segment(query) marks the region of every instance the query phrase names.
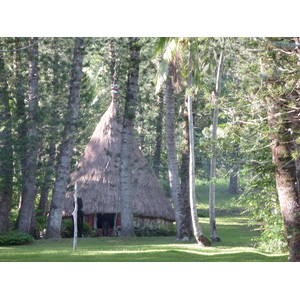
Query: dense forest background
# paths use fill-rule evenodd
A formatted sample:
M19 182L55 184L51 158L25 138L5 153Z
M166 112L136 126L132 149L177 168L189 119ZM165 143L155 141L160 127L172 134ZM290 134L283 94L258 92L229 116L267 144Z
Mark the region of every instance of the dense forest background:
M146 3L142 6L134 1L122 1L94 3L94 1L85 1L83 6L59 1L43 2L43 6L35 1L2 3L3 14L0 21L3 37L19 36L24 38L24 45L28 45L28 36L66 37L79 36L114 36L118 37L137 36L167 36L246 37L297 36L297 18L293 16L292 10L297 9L297 4L291 1L286 1L280 5L270 1L254 1L242 5L236 1L217 1L204 3L191 1L185 1L181 6L169 1ZM297 289L293 289L298 283L296 264L268 264L267 268L261 264L241 263L229 264L171 264L165 265L147 264L147 273L143 264L120 264L116 263L112 269L111 264L101 264L102 274L107 274L105 282L106 289L102 289L101 293L110 297L113 289L115 297L127 295L134 299L139 299L142 293L147 298L159 297L177 299L195 297L195 286L206 296L213 294L215 297L238 299L246 292L249 297L255 297L259 294L268 297L289 297L298 293ZM63 297L83 298L89 295L94 296L94 289L84 288L71 288L80 275L83 287L94 287L99 285L99 271L95 264L68 264L67 271L64 264L47 264L47 272L44 264L5 264L1 265L2 294L20 296L31 287L45 287L45 282L55 279L55 288L47 288L47 293L42 293L47 300L57 296L57 291ZM249 144L245 151L249 158L247 163L252 161L253 173L245 170L247 175L255 173L255 169L264 169L266 164L258 164L267 161L271 169L268 139L263 138L267 126L265 113L256 102L257 97L248 98L247 90L265 84L260 67L259 55L268 53L273 47L252 38L247 40L251 46L248 54L256 61L255 65L248 63L246 54L240 71L236 67L237 82L244 82L244 88L241 92L241 99L245 99L246 116L249 107L255 107L250 118L243 119L244 123L241 127L247 129L250 124L248 134L256 139L256 128L264 128L257 133L257 140L264 141L260 152ZM87 140L104 109L98 100L95 104L99 106L99 111L95 110L95 119L91 119L90 128L81 126L81 132L88 131L83 138ZM14 188L12 220L16 220L19 197ZM11 66L13 54L4 53L4 60ZM274 183L272 176L263 177L268 183L271 178L270 186L274 192ZM232 104L233 109L239 108L243 116L244 104L236 105ZM84 140L76 144L75 155L81 144L81 152L84 145ZM40 292L32 292L31 297L35 298L40 297ZM241 144L247 147L247 139L240 139ZM261 190L261 185L254 186L254 191ZM160 173L160 181L163 185L165 178ZM107 82L107 92L110 87L110 81L103 77ZM19 181L15 179L14 186L19 188ZM55 114L55 118L62 120L62 115ZM116 278L116 268L119 275L117 281L109 278ZM28 60L23 68L28 72ZM107 104L111 96L105 93ZM256 120L265 125L261 126L251 120ZM133 292L133 281L138 292ZM16 104L10 99L12 109ZM6 72L13 73L10 66ZM251 88L246 83L254 83ZM279 222L279 232L283 231ZM163 268L165 272L156 272ZM24 76L28 85L26 72ZM234 88L232 94L238 93ZM65 86L66 94L69 87ZM155 286L152 290L148 285ZM64 94L65 102L68 97ZM277 203L276 200L269 203Z
M210 181L212 186L216 178L228 178L228 191L242 197L237 197L252 214L254 220L264 223L263 239L275 241L275 247L284 249L287 245L283 221L285 213L280 209L276 184L276 166L283 161L295 161L295 172L298 172L298 133L299 47L299 38L195 38L108 38L62 38L58 37L34 38L2 38L0 40L1 96L1 213L2 217L1 232L14 228L34 236L46 227L45 215L50 212L51 198L53 210L60 205L52 194L57 193L60 200L64 192L54 190L64 173L66 179L82 154L96 125L111 101L111 84L118 82L118 97L121 107L126 104L128 70L132 69L131 56L133 47L139 50L138 98L135 103L135 133L140 147L148 161L153 167L166 195L171 197L168 173L166 126L166 85L171 77L174 91L175 138L180 180L183 197L188 197L189 163L188 100L191 95L194 132L195 174L197 179ZM282 140L292 145L278 151L271 146L280 144Z

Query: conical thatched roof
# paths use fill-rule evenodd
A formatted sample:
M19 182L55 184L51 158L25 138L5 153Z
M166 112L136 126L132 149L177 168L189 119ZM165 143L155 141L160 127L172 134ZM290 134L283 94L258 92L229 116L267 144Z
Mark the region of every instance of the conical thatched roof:
M118 122L116 118L116 104L113 100L110 106L102 117L95 130L75 170L71 175L70 186L77 182L78 196L83 199L83 212L86 214L99 213L116 213L121 212L120 206L119 185L120 159L122 122ZM134 140L132 156L134 165L132 174L133 192L133 210L135 215L156 218L162 218L168 220L174 220L174 212L170 203L166 198L158 182L154 172L147 163L135 140ZM70 215L74 209L73 204L73 192L68 192L65 200L64 211L64 215Z

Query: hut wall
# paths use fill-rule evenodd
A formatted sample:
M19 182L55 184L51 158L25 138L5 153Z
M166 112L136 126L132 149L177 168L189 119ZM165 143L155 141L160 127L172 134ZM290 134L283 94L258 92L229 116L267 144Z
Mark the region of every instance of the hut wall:
M139 217L134 217L134 223L135 227L141 228L150 227L168 226L172 226L173 225L173 221L167 220L160 218Z

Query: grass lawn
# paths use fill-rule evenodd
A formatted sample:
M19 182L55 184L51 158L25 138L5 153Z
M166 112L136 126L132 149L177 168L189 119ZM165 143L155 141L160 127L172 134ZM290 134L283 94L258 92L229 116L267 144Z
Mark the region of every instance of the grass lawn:
M217 213L217 229L221 242L215 243L210 247L200 247L194 242L180 242L176 241L175 237L136 237L132 238L110 237L79 238L77 250L73 250L73 239L41 240L37 240L30 244L18 246L0 247L0 261L3 262L288 262L288 253L265 253L256 248L252 239L259 234L259 228L254 226L250 227L247 224L249 216L239 214L237 209L242 208L234 201L234 197L227 192L228 183L224 180L217 183L216 188L216 209L223 213ZM208 198L208 183L198 181L196 190L198 203L198 208L204 216L199 218L201 228L205 235L209 238Z
M177 242L174 237L138 237L132 238L110 237L84 238L78 239L78 246L76 250L72 250L73 244L73 239L39 240L27 245L4 247L0 247L0 261L13 262L280 262L284 262L288 260L288 253L264 253L255 248L250 239L259 234L258 228L246 226L247 216L223 216L218 218L218 232L222 242L214 244L210 247L203 248L192 242ZM208 218L200 218L201 227L206 235L209 236L209 222Z

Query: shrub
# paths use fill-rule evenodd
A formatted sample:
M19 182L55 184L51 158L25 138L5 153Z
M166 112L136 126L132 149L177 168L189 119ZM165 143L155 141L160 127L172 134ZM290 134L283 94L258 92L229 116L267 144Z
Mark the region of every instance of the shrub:
M29 243L33 241L35 239L29 235L12 231L11 232L0 234L0 246L17 245L19 245Z
M287 244L286 235L280 209L279 202L275 185L273 182L275 180L269 174L259 177L249 183L245 193L240 197L238 201L247 207L245 212L249 212L251 215L250 226L258 222L261 224L261 233L259 237L252 239L259 244L257 246L262 250L271 252L276 251L283 252L287 251Z
M136 236L172 236L176 235L176 230L174 226L162 226L164 225L157 227L145 227L141 228L135 227L135 232Z
M61 237L64 238L72 238L74 235L74 225L72 221L72 220L63 219L62 221L61 230ZM94 235L94 231L89 225L87 222L84 222L83 225L83 236L88 237L88 236L92 236Z

